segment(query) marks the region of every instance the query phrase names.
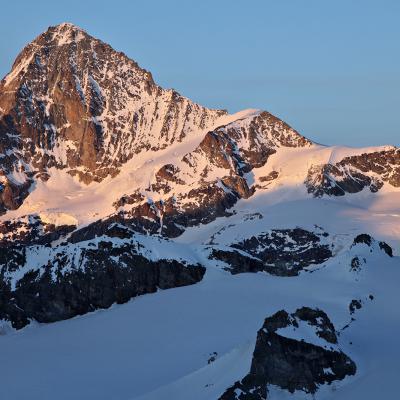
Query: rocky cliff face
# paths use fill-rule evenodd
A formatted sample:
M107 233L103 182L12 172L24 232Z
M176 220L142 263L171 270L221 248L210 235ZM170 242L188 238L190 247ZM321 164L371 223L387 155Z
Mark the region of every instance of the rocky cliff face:
M250 237L240 242L230 244L229 248L221 249L217 247L212 250L210 258L219 260L224 262L228 265L227 269L234 274L248 272L266 271L274 275L285 276L295 276L302 270L311 265L321 264L332 257L332 247L326 239L329 235L325 232L312 232L297 228L298 229L280 230L274 230Z
M394 187L400 187L400 149L390 148L384 151L371 152L353 156L345 157L339 162L312 166L309 170L305 182L308 192L317 197L325 195L338 196L342 196L348 193L357 193L367 188L373 193L379 191L386 182Z
M19 207L34 179L47 179L49 167L64 168L72 175L76 175L85 182L100 181L110 175L115 177L121 165L141 151L161 149L180 141L197 131L206 130L227 112L220 110L211 110L200 106L181 96L173 90L164 90L155 84L150 73L140 67L122 53L114 50L108 45L92 37L82 30L70 24L63 24L50 28L25 47L16 60L11 71L0 83L0 149L3 154L0 163L3 176L2 206L4 210Z
M265 319L263 326L258 332L250 372L242 380L237 382L221 396L219 400L264 400L268 398L268 388L271 384L291 393L298 391L314 394L320 385L329 384L336 380L341 380L356 373L356 365L349 357L337 348L338 339L333 325L326 313L321 310L307 307L303 307L290 314L283 310L279 311L272 316ZM307 330L312 332L318 345L309 341L312 335L307 335ZM305 332L307 340L301 338ZM293 335L299 337L292 339Z
M119 243L106 238L95 244L72 248L67 246L48 253L47 263L43 263L39 268L27 272L14 285L4 278L19 270L17 266L26 265L34 256L30 248L28 259L25 248L16 247L3 253L2 257L6 264L0 271L0 319L9 321L14 328L21 329L34 320L40 322L55 322L100 309L109 308L113 303L122 304L136 296L155 292L160 289L165 289L194 284L202 280L206 268L199 265L190 265L174 260L151 260L142 255L131 241ZM39 251L35 256L40 257Z
M114 303L124 303L136 296L164 289L194 284L201 280L205 272L205 268L199 264L182 259L177 254L176 259L164 258L161 249L172 245L158 238L147 244L154 251L146 250L142 243L145 238L135 235L133 231L115 223L91 241L74 239L73 243L61 240L75 229L74 225L55 226L33 216L27 221L7 222L0 226L0 320L9 321L14 328L21 329L34 320L40 322L53 322L69 318L102 308L108 308Z

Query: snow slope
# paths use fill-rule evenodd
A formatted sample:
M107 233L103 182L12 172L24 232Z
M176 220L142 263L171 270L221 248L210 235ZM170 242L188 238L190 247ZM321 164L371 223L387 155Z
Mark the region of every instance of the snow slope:
M0 370L2 395L8 399L46 399L95 398L99 400L121 399L217 399L225 388L245 374L249 368L256 333L265 317L282 308L292 311L302 305L317 306L325 310L339 331L350 321L348 305L352 298L361 298L365 303L355 316L356 320L340 334L340 347L356 361L358 370L356 376L322 390L320 399L375 399L379 392L381 397L390 398L397 390L398 357L396 332L400 327L400 317L396 310L399 299L398 286L400 275L399 258L390 258L382 252L369 253L369 247L362 245L356 250L344 250L331 262L313 272L290 278L275 277L262 273L233 276L214 265L209 265L205 279L197 285L164 291L138 298L126 304L54 324L36 324L18 332L10 333L1 337L0 344L2 359ZM363 253L369 262L360 273L349 272L349 262L352 252ZM207 363L213 351L218 353L215 362ZM303 398L304 394L297 393L289 398ZM277 393L272 399L286 398ZM367 298L372 293L374 300Z
M167 163L177 163L182 157L196 149L207 131L200 131L162 150L141 152L125 164L119 174L114 178L109 176L100 182L92 182L88 185L80 181L76 176L71 176L65 169L49 168L50 178L46 181L39 180L20 208L11 210L4 215L0 216L0 222L34 213L49 215L57 215L61 213L77 220L79 226L87 224L115 212L113 203L125 194L129 193L135 188L145 191L154 175L160 167ZM251 109L218 118L215 124L211 129L245 118L252 118L258 111ZM93 199L96 199L96 208L93 207Z
M250 183L257 184L261 178L273 171L279 171L279 177L270 183L265 190L258 191L248 199L240 200L234 210L239 214L228 219L232 223L243 215L257 211L269 217L261 223L266 223L271 227L284 227L286 219L278 217L279 213L292 213L292 226L316 225L325 225L329 232L333 229L337 234L349 232L367 232L392 244L397 253L400 249L400 189L386 184L378 193L371 194L369 190L365 189L359 193L321 199L314 199L308 194L304 183L309 167L314 164L322 164L357 153L380 151L382 148L365 148L359 149L313 145L309 148L280 149L263 167L253 169L246 178ZM76 223L78 227L105 217L115 212L114 202L135 188L156 200L163 199L158 193L145 193L155 174L166 163L183 165L178 160L195 149L203 138L204 132L195 136L157 152L144 152L126 163L119 174L114 178L108 177L99 183L93 182L87 185L62 170L54 168L50 170L50 179L46 182L38 181L35 187L20 208L9 211L0 217L1 222L34 213L40 214L58 224L69 223ZM252 118L256 110L247 110L233 115L221 117L216 126L244 118ZM206 236L225 224L225 220L218 219L205 230ZM185 241L187 237L195 237L194 241L204 241L194 233L199 228L192 229L176 240ZM188 192L192 185L188 184L178 189ZM337 218L327 219L326 214L336 214ZM93 199L96 199L96 207L93 207ZM313 218L308 217L313 209Z

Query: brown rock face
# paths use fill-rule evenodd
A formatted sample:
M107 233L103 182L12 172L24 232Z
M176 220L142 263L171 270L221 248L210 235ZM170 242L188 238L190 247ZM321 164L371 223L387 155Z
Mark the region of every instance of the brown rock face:
M181 96L172 90L164 90L155 84L150 73L140 67L122 53L114 50L106 44L90 36L82 30L70 24L63 24L50 28L25 47L16 60L11 71L0 83L0 151L6 155L0 160L0 169L3 173L6 193L1 197L3 209L19 207L28 190L20 190L21 200L10 201L10 192L18 191L10 176L17 167L27 186L31 183L30 176L44 177L48 167L66 168L71 175L76 175L84 182L99 181L108 176L117 174L120 166L140 151L162 149L196 131L206 129L227 112L220 110L211 110L200 106Z
M218 128L213 132L209 132L199 147L199 151L204 151L212 163L222 168L230 168L229 158L237 161L241 170L247 172L253 168L257 168L263 166L267 161L270 155L276 153L277 149L283 147L306 147L311 145L310 141L301 135L285 123L269 113L264 111L255 116L245 121L241 121Z
M348 193L356 193L368 187L371 192L378 192L386 182L395 187L400 187L400 149L392 148L385 151L366 153L360 155L347 157L343 158L340 162L333 164L315 165L310 168L305 183L309 193L313 193L315 197L320 197L324 195L342 196Z

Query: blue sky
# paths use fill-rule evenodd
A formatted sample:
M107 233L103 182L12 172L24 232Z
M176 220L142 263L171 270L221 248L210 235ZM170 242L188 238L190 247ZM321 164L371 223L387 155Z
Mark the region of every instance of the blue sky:
M121 1L117 0L99 1L19 1L2 3L2 21L0 25L0 75L4 76L9 70L13 61L23 46L51 25L63 22L72 22L126 54L152 73L156 81L164 87L173 87L182 94L206 106L227 109L232 112L245 108L258 108L265 109L282 118L303 134L318 142L328 144L367 145L390 144L400 145L400 0L333 0L195 1Z

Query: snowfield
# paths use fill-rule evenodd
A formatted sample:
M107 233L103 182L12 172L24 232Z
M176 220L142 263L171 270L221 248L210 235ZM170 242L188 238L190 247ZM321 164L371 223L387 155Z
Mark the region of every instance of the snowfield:
M399 368L397 337L392 334L400 329L400 316L396 309L399 299L398 283L400 278L399 257L391 258L381 252L370 253L368 246L360 245L357 251L369 259L360 273L349 272L349 261L356 248L342 251L335 259L311 273L306 272L297 277L281 278L262 273L231 275L215 264L209 265L205 279L197 285L163 291L137 298L125 304L53 324L35 324L19 332L9 332L0 339L2 362L0 366L2 397L9 399L52 399L91 398L100 400L121 399L215 399L229 386L244 375L249 369L256 333L265 318L281 308L292 311L299 306L307 305L325 310L339 331L351 321L347 305L354 298L363 299L363 305L348 328L341 331L339 346L358 364L356 376L323 388L316 398L327 399L373 399L379 396L386 398L397 392L397 380ZM305 398L304 393L284 394L277 390L271 395L272 399ZM207 363L213 352L218 353L215 362Z

